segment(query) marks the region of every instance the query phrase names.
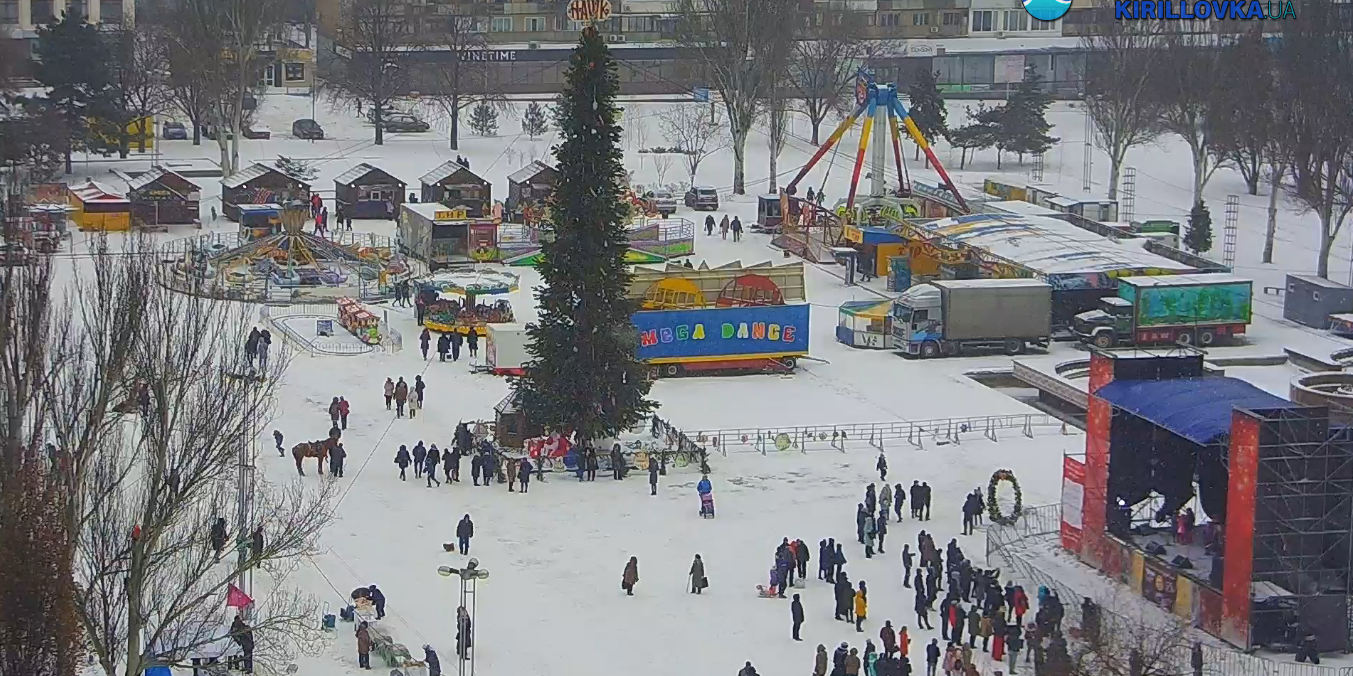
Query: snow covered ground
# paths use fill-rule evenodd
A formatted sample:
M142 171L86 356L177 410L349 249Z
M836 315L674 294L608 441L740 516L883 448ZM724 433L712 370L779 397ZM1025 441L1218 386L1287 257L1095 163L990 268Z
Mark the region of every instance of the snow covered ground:
M468 363L423 362L413 341L418 332L410 310L385 307L390 323L406 337L404 351L351 357L296 355L280 388L279 428L290 440L321 437L328 430L327 403L340 394L352 403L339 519L324 537L324 550L290 579L339 607L354 586L379 583L390 601L384 627L413 649L430 642L452 671L457 584L436 575L437 566L461 563L465 557L442 552L460 516L469 512L477 523L472 552L493 575L481 588L476 636L482 673L589 675L599 670L669 676L733 672L749 659L764 675L807 672L815 645L876 638L883 619L903 627L914 624L911 592L902 588L898 550L924 526L941 544L958 533L961 496L986 482L995 468L1011 468L1020 479L1028 506L1058 501L1062 453L1082 447L1084 437L1045 427L1031 439L1015 434L917 450L903 443L887 447L892 481L927 480L935 489L934 522L905 521L888 532L888 553L867 562L852 538L854 505L872 479L876 453L865 443L834 450L761 454L740 449L712 459L718 519L699 520L691 470L673 470L657 497L649 497L643 478L582 484L560 475L522 495L461 485L431 489L398 479L392 458L399 445L423 441L444 446L460 420L488 419L508 388L502 379L472 373ZM812 309L811 352L825 362L804 362L794 375L664 380L652 390L663 417L684 430L792 426L1034 412L1027 405L965 377L965 371L1010 366L1002 356L920 362L841 346L832 337L843 301L879 297L882 288L845 287L832 267L808 266L807 286ZM243 160L272 162L279 154L315 163L320 193L332 200L333 178L358 162L369 162L403 178L415 192L419 176L444 161L463 154L503 198L507 174L535 159L549 160L550 135L534 140L519 134L516 120L501 119L499 138L464 137L457 152L436 134L389 134L383 147L373 146L371 126L357 115L300 97L270 96L261 101L260 123L278 131L270 141L242 141ZM831 590L814 582L803 592L808 617L802 645L790 641L788 601L757 599L753 585L764 584L775 546L785 536L813 545L829 536L845 541L851 578L870 583L870 616L864 635L830 619ZM1314 271L1318 236L1312 219L1286 207L1280 215L1276 265L1258 264L1268 196L1247 197L1238 173L1221 168L1207 188L1219 248L1225 195L1241 194L1237 272L1255 278L1255 287L1282 285L1281 273ZM1191 175L1183 144L1169 140L1128 153L1138 172L1136 217L1184 218ZM1349 343L1281 320L1280 298L1259 296L1258 317L1245 345L1217 349L1217 354L1276 354L1291 346L1320 356ZM1046 156L1044 181L1073 196L1081 193L1083 113L1061 102L1049 114L1062 143ZM633 103L625 111L627 163L639 184L658 182L658 166L641 148L667 144L655 122L665 104ZM216 146L164 141L157 157L79 162L75 173L106 181L159 160L215 160ZM738 244L699 231L693 263L779 260L764 236L750 235ZM427 403L417 420L396 420L383 408L380 389L385 378L418 374L428 382ZM319 655L299 661L301 675L357 673L352 627L342 623ZM718 186L725 212L755 222L755 197L730 196L731 152L725 149L704 162L696 182ZM779 164L783 185L812 153L806 121L797 117ZM844 154L826 160L805 180L833 197L846 193L850 167ZM993 150L956 172L957 156L941 144L940 156L960 183L977 186L996 173ZM1247 367L1228 370L1281 395L1292 371L1285 367ZM749 192L765 189L766 138L757 131L748 145ZM712 587L699 597L687 594L684 577L695 553L702 554ZM520 322L535 317L528 290L540 283L534 270L522 270L522 290L511 297ZM329 137L316 143L289 137L291 120L314 116ZM618 589L622 566L630 555L639 557L641 579L634 599ZM289 458L261 457L269 481L320 480L296 477ZM1103 196L1108 159L1095 152L1092 196ZM1058 345L1039 362L1055 363L1086 356L1074 346ZM204 218L219 201L219 182L202 178ZM958 539L968 557L983 558L981 535ZM1349 266L1350 241L1336 245L1335 271ZM938 632L921 632L913 637L913 660ZM390 234L391 222L357 221L356 228ZM660 182L678 183L686 177L678 164ZM952 105L949 119L962 124L962 105ZM913 161L913 177L935 179ZM1006 176L1024 169L1005 163ZM233 228L223 219L207 228ZM683 208L677 216L703 220ZM198 233L180 228L166 237Z

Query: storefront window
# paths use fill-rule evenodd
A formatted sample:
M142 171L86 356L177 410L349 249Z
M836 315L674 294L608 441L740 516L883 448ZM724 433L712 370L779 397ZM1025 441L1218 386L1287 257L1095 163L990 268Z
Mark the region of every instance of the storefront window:
M306 80L305 63L285 63L285 79L289 82L297 82Z
M31 13L33 24L42 24L49 23L54 17L53 0L33 0L31 4Z
M122 0L99 0L100 4L100 22L110 24L121 24L123 20Z
M0 24L17 24L19 19L18 10L18 0L0 0Z

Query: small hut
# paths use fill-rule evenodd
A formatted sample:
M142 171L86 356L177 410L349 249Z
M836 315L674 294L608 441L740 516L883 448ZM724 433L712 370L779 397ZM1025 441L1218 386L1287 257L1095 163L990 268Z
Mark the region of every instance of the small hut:
M542 204L551 196L558 178L557 169L538 161L532 162L508 176L509 192L506 202L507 211L514 215L520 215L526 206Z
M848 301L839 307L838 312L839 316L836 337L838 341L846 345L859 348L888 349L892 348L891 319L890 311L892 301L887 299L879 300L866 300Z
M509 394L495 406L494 440L500 448L524 449L526 439L541 436L544 432L544 427L531 423L520 406L521 393L514 387Z
M127 198L106 185L87 179L83 185L71 186L69 190L69 203L73 210L70 217L82 231L128 231L131 226L131 203Z
M131 203L133 220L138 226L183 225L200 225L200 212L201 188L178 173L160 166L153 167L129 182L129 196Z
M489 216L492 209L492 186L490 182L474 173L469 168L454 161L447 161L420 178L421 188L420 201L458 205L464 205L469 211L469 216L473 218L483 218Z
M337 203L345 215L358 219L395 219L400 206L404 202L406 183L378 168L366 163L360 163L336 178L334 182Z
M239 205L246 204L285 203L295 200L309 203L311 187L308 182L285 173L273 167L259 163L255 163L222 180L222 209L225 216L234 221L239 221Z

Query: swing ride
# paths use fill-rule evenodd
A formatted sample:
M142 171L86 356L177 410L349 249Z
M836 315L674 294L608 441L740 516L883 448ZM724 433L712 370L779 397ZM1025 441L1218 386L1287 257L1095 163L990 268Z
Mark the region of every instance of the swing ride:
M857 87L859 106L834 131L780 193L781 234L775 239L775 244L815 263L827 259L849 229L856 229L862 225L885 225L921 215L920 202L914 197L901 151L901 129L905 130L924 154L963 213L969 213L967 204L898 96L896 85L874 83L870 77ZM812 169L835 147L838 151L842 138L862 119L862 128L853 163L848 195L831 209L797 195L798 186ZM861 175L871 143L873 153L868 178L871 182L869 195L857 201ZM890 147L897 172L897 187L889 191L887 179L887 152Z

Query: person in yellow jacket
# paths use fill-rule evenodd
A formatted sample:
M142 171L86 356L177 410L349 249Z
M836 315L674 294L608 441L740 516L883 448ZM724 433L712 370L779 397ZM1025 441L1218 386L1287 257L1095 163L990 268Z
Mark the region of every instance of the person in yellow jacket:
M854 596L854 607L855 621L857 632L863 632L862 625L866 618L867 614L867 600L863 590L858 590Z

